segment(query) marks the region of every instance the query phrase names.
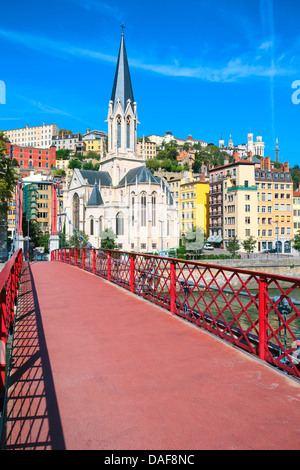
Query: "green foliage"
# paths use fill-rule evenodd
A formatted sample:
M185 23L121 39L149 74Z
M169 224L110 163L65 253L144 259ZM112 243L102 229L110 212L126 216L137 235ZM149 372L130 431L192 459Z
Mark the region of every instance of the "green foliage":
M70 238L70 246L73 247L80 248L78 247L83 247L83 248L88 246L88 236L84 231L80 231L74 231L73 235Z
M104 249L111 249L113 250L118 249L118 245L115 242L116 236L111 228L106 228L105 230L100 233L101 243L101 248Z
M63 128L59 130L59 135L66 134L72 134L74 133L70 130L64 129L66 128Z
M253 252L255 246L257 242L257 241L253 235L249 236L249 237L242 241L242 245L245 251L247 251L249 253Z
M8 206L8 201L12 196L15 185L16 176L12 165L12 161L6 155L6 149L5 138L3 132L0 132L0 218L7 214Z
M300 230L298 230L292 242L293 242L293 247L295 250L300 252Z
M290 169L290 172L293 183L293 186L294 190L297 189L300 183L300 170L299 165L294 165L294 167Z
M48 233L44 233L37 237L37 242L36 246L40 247L44 247L45 254L49 252L49 242L50 234Z
M64 169L56 169L55 171L54 169L53 175L56 176L56 175L59 176L64 176L62 177L66 176L66 173Z
M239 240L238 240L236 236L235 237L229 238L227 243L226 246L227 251L229 251L232 257L234 257L236 253L240 248Z
M59 149L61 150L57 150L56 155L56 160L61 160L68 159L71 153L71 150L67 149Z
M100 160L100 154L95 151L89 150L86 155L85 158L92 159Z
M70 160L68 166L69 169L73 169L74 170L76 168L81 169L82 165L80 161L80 160L76 159L78 158L74 158Z

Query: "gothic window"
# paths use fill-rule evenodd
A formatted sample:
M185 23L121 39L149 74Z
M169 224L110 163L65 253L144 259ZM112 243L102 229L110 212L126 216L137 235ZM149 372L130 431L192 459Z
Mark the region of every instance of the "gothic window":
M72 220L73 218L73 224L76 229L79 230L79 197L77 193L75 193L73 197L73 215Z
M156 226L156 206L157 196L155 192L153 193L152 194L152 199L151 197L152 207L152 226Z
M94 220L92 217L90 220L90 235L94 235Z
M100 237L102 230L103 232L103 217L100 217L99 222L99 235Z
M122 213L120 212L119 212L116 217L116 235L124 235L124 217Z
M126 126L127 142L127 148L130 148L130 118L129 116L127 117Z
M141 226L146 226L146 197L147 197L145 192L144 191L141 195Z
M119 114L117 117L117 148L121 148L121 121L122 123L121 117Z
M110 131L110 148L112 151L113 147L113 127L111 123L110 129L111 133Z

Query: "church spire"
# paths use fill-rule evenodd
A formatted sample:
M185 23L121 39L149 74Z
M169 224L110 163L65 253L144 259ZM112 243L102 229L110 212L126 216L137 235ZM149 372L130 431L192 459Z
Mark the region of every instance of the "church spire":
M122 107L124 114L126 109L127 101L129 98L133 107L134 100L131 81L128 63L125 45L124 36L124 27L122 23L122 34L117 65L111 98L111 100L113 103L113 109L114 109L119 99Z

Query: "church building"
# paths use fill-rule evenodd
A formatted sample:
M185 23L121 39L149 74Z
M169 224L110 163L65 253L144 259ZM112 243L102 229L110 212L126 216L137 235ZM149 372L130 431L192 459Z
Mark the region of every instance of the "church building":
M74 227L88 235L90 243L96 248L101 247L101 233L106 229L111 229L117 237L116 242L123 251L152 252L178 247L179 239L179 229L178 214L169 185L164 179L153 175L147 168L143 156L137 156L137 106L134 98L126 52L123 30L121 40L117 65L107 119L108 131L107 151L101 158L99 171L81 170L75 169L68 187L64 192L63 203L69 219ZM72 232L71 224L67 225L66 229Z

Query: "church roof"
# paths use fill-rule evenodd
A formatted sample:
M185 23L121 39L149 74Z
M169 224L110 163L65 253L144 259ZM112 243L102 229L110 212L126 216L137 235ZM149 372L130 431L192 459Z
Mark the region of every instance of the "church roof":
M151 172L147 167L143 165L132 169L127 172L125 176L121 179L118 186L122 186L125 185L125 181L127 184L144 183L149 183L149 178L151 183L161 184L160 183L160 179L154 176Z
M89 200L87 204L87 207L91 206L95 206L104 205L102 197L98 186L96 180Z
M91 185L95 183L96 180L97 184L98 186L100 181L101 186L112 186L112 182L111 177L109 173L105 171L85 170L79 170L80 173L83 179L86 180L87 184Z
M127 105L127 100L130 99L133 105L134 100L129 69L126 51L123 31L122 34L121 41L117 65L111 98L113 102L113 110L115 107L119 98L124 113Z

